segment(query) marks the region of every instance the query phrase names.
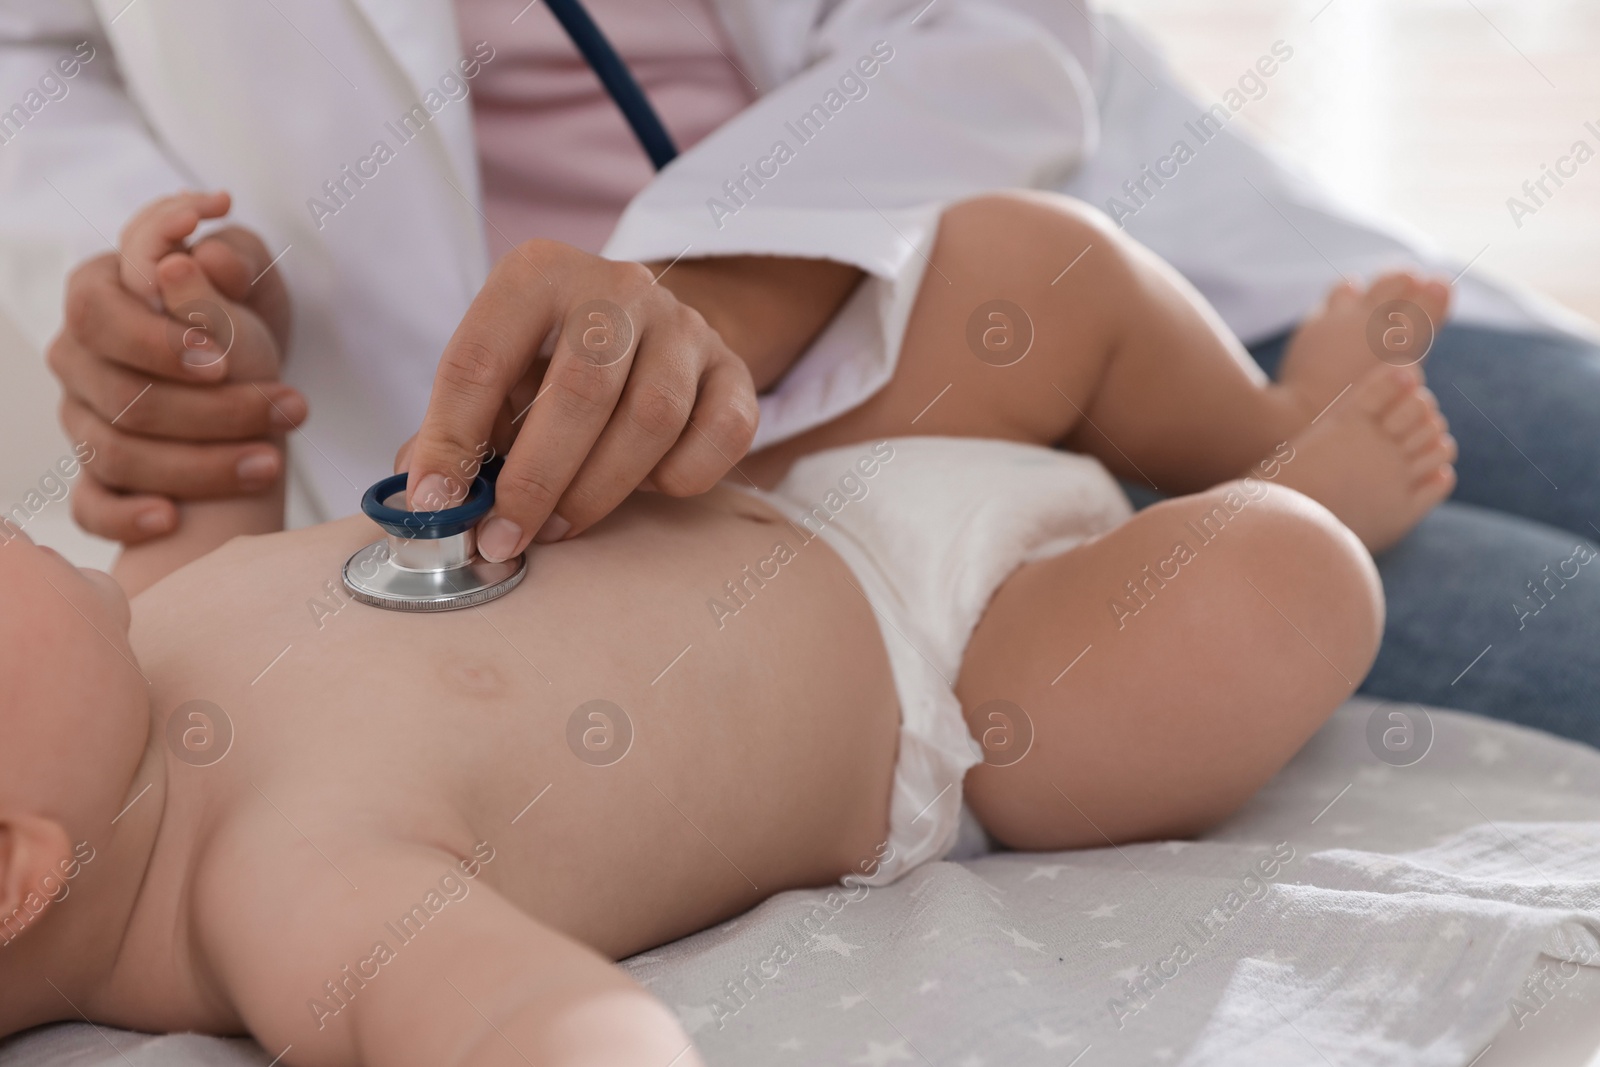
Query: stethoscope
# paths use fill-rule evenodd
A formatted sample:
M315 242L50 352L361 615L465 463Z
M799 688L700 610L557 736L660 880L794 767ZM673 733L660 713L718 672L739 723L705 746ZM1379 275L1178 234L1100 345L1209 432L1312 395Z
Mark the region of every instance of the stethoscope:
M454 507L433 511L409 511L404 508L405 473L392 475L371 486L362 497L361 510L384 530L386 537L354 553L343 567L343 581L355 600L377 607L404 612L433 612L459 609L486 603L508 593L520 583L527 569L524 554L501 562L490 562L477 553L475 529L492 507L501 462L497 457L484 465L473 478L465 499ZM579 0L543 0L615 102L658 171L678 155L671 138L633 76Z

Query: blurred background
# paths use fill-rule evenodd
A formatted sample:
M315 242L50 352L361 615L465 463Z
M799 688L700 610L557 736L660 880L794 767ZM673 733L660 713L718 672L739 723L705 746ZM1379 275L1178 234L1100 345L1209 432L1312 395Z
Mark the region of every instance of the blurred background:
M1600 79L1594 71L1600 45L1600 3L1591 0L1110 0L1103 6L1136 21L1159 40L1204 99L1215 99L1278 38L1295 48L1294 61L1272 80L1268 94L1239 114L1241 126L1317 176L1351 205L1413 226L1478 270L1540 290L1592 319L1600 317L1600 159L1592 160L1518 228L1506 203L1582 137L1600 147L1600 135L1585 131L1585 121L1600 129ZM69 447L56 424L57 388L36 351L0 316L0 509L20 501ZM83 565L107 566L113 547L75 530L67 502L51 503L28 527L30 535Z
M1592 0L1107 0L1099 6L1133 20L1160 41L1173 65L1209 100L1216 100L1277 39L1295 48L1294 59L1270 82L1268 94L1237 114L1243 127L1312 173L1349 204L1408 223L1481 271L1534 287L1594 320L1600 317L1600 158L1591 161L1518 229L1505 202L1583 138L1600 149L1600 76L1596 76L1596 53L1600 48L1600 4Z

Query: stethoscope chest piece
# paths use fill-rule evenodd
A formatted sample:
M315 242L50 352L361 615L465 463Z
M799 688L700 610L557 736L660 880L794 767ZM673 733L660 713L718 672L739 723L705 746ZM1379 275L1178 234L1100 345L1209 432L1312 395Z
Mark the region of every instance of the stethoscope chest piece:
M459 609L487 603L509 592L521 583L527 564L522 555L500 562L488 561L477 554L475 528L494 503L494 484L481 474L475 480L465 502L455 507L428 513L404 510L405 473L381 480L367 491L362 502L362 510L386 531L386 538L364 547L349 558L343 568L343 582L355 600L384 609L409 612L433 612Z

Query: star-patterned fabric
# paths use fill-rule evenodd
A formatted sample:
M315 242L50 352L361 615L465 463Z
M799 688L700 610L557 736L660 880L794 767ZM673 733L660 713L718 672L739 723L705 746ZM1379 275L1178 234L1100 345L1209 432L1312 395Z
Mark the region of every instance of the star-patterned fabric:
M785 893L732 922L627 962L629 971L675 1009L709 1064L848 1065L938 1064L965 1067L1148 1065L1466 1067L1518 1012L1538 1011L1539 998L1524 987L1542 952L1553 976L1567 971L1550 959L1600 961L1600 752L1474 716L1428 709L1434 736L1426 756L1408 767L1382 762L1368 744L1369 722L1390 706L1352 700L1247 809L1205 838L1056 854L1003 853L927 866L858 900L824 890Z
M709 1065L952 1065L956 1067L1203 1067L1466 1067L1515 1018L1532 1029L1554 985L1584 962L1600 965L1600 751L1460 712L1428 711L1433 737L1425 756L1406 767L1383 762L1367 739L1392 706L1352 700L1245 810L1204 838L1052 854L1001 853L923 866L887 888L785 892L726 924L624 961L631 974L676 1011ZM34 1032L0 1049L0 1067L265 1066L272 1058L250 1043L189 1036L153 1037L71 1024Z

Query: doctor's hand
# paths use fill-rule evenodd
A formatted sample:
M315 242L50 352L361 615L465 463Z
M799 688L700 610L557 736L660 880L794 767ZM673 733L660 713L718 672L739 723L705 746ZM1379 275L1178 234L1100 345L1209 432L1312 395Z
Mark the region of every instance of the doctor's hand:
M71 438L93 446L94 456L73 496L73 516L87 531L131 545L169 534L178 526L177 501L261 494L280 485L284 466L282 434L305 419L307 404L301 394L276 382L289 324L289 296L264 244L248 230L229 226L186 249L185 242L203 218L218 218L229 210L228 194L185 193L154 202L136 214L124 230L119 250L84 262L67 281L65 326L48 350L48 363L63 385L60 419Z
M408 499L413 510L433 510L461 500L482 460L492 453L507 456L497 482L495 507L479 528L478 546L486 559L513 557L534 540L545 543L576 535L603 518L638 487L684 497L708 491L746 453L755 431L759 411L750 371L701 314L656 281L650 269L638 263L611 261L553 241L524 242L495 266L442 355L423 425L397 461L397 469L409 469Z

